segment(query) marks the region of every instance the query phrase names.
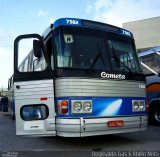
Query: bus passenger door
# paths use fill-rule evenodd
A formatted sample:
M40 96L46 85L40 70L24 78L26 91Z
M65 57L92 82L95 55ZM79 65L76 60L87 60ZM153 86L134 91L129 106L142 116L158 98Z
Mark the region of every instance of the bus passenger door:
M29 34L27 35L23 35L19 36L15 39L14 46L14 86L15 106L16 128L16 135L31 136L56 136L55 125L55 119L56 113L55 115L54 94L53 73L51 69L50 62L47 55L41 36L37 34Z

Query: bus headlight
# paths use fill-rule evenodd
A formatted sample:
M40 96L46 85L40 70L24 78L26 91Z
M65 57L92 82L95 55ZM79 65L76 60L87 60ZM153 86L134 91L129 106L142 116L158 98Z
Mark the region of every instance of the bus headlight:
M85 112L91 112L92 106L91 102L84 102L83 104L83 108Z
M80 102L74 102L73 106L73 110L77 112L80 112L82 108L82 103Z
M92 113L92 108L93 104L92 106L92 100L71 100L71 104L72 108L71 106L72 110L72 113L77 114L85 114Z
M138 101L134 101L133 104L133 110L136 111L139 109L139 105Z
M145 109L145 102L144 101L140 101L140 103L139 107L141 111L144 111Z
M133 100L132 103L132 111L134 112L138 112L145 111L145 100Z

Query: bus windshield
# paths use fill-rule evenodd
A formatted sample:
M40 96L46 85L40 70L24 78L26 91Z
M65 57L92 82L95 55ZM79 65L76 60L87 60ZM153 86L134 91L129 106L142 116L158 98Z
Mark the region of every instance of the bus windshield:
M90 29L67 27L61 27L60 32L60 39L59 39L61 44L59 50L58 48L57 61L57 66L61 68L67 68L86 69L91 70L89 69L98 70L109 70L125 72L132 72L141 73L142 71L139 65L139 63L137 55L135 50L134 45L133 39L127 38L123 36L108 32L98 30Z
M156 74L160 73L160 53L158 52L154 52L156 53L153 53L146 55L140 57L140 59L142 63L144 66L143 65L143 70L144 74L151 74L156 73L154 74L158 73Z

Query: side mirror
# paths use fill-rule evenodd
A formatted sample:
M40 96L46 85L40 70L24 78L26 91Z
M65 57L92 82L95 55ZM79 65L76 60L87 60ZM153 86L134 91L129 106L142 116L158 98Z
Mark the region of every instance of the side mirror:
M39 41L37 40L33 40L33 46L34 56L38 58L41 58L42 54L42 49Z

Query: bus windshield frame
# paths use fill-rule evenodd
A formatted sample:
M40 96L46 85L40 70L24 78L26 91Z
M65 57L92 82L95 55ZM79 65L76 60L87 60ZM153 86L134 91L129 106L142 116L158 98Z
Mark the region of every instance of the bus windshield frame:
M138 57L135 47L134 40L133 38L125 37L125 36L110 32L107 32L103 30L91 29L92 28L71 27L64 26L57 29L56 30L58 33L55 38L56 43L60 44L56 46L57 52L56 56L57 68L77 69L86 70L112 71L138 73L142 75L142 71Z

